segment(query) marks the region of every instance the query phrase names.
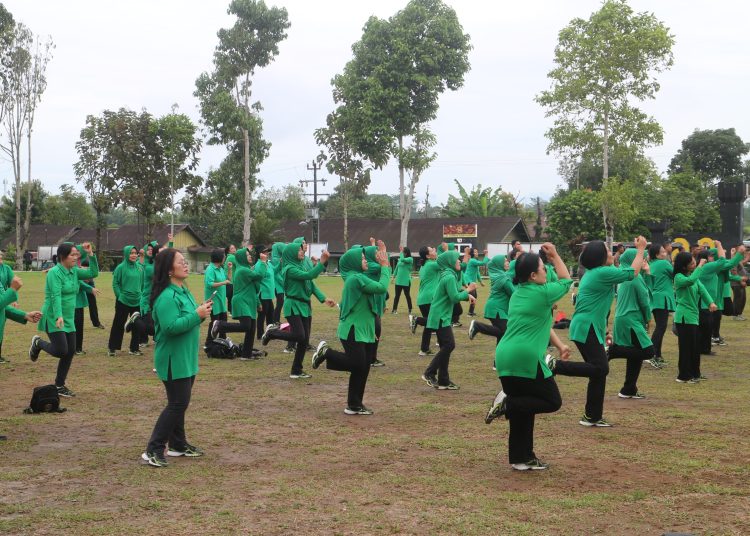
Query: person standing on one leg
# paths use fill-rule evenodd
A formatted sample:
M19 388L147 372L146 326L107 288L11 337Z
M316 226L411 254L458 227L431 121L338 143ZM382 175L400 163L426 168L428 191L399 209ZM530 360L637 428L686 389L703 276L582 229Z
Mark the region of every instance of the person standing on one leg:
M241 248L235 252L235 260L236 266L233 279L234 293L232 306L233 318L237 322L229 322L218 320L213 323L210 330L212 338L216 338L221 333L232 333L239 332L244 333L241 355L241 360L250 360L256 358L253 353L259 301L259 285L266 274L267 266L265 253L261 253L259 262L253 268L251 249Z
M138 249L130 244L123 249L123 261L114 269L112 285L115 297L115 315L112 323L108 345L108 356L113 357L116 351L121 349L124 332L129 330L132 334L129 349L129 355L142 355L139 346L141 339L141 335L134 322L140 315L140 305L144 281L143 268L138 261Z
M266 260L266 272L259 284L260 311L258 316L257 325L257 339L261 338L266 326L274 323L273 319L274 313L274 305L273 300L276 296L275 289L275 274L274 269L271 263ZM272 249L266 249L262 247L258 249L258 253L272 254Z
M272 247L272 254L268 264L273 268L274 278L274 286L276 301L273 316L273 323L279 325L280 325L284 301L284 295L283 280L281 270L281 259L285 243L281 242L275 242Z
M673 279L673 266L663 245L653 244L649 248L650 274L646 274L644 278L651 295L651 307L655 325L651 338L655 354L650 363L654 368L661 368L666 364L662 354L662 346L663 338L667 328L669 313L675 310L676 304L674 296Z
M726 342L721 335L721 322L723 316L733 316L734 307L731 299L732 295L731 282L734 280L741 283L742 278L732 274L731 272L748 259L743 256L745 249L744 244L731 249L730 260L726 260L722 269L717 272L717 288L716 295L718 311L714 313L714 318L712 338L712 342L720 346L725 346Z
M379 343L382 331L382 317L385 312L386 306L385 298L387 293L387 287L385 294L376 293L371 295L371 299L373 308L375 327L375 341L373 346L368 348L370 354L370 365L373 367L382 367L386 364L378 358ZM381 267L377 259L377 252L385 247L384 243L379 240L375 246L376 240L372 236L370 239L371 245L364 248L365 257L368 263L368 270L366 274L372 281L379 281L381 274Z
M437 256L437 249L426 246L421 246L419 253L422 263L419 273L420 284L417 299L417 305L420 310L421 316L410 315L409 319L411 332L415 334L417 325L424 326L421 340L419 356L427 356L433 353L430 347L431 338L433 331L426 327L428 317L435 291L440 275L440 269L436 262Z
M471 282L482 284L479 268L488 264L490 260L487 256L487 250L484 251L484 256L483 260L478 260L478 250L475 248L467 248L469 251L469 258L466 262L466 268L463 277L463 285L468 286ZM475 303L469 306L468 316L472 317L476 316L474 311L475 307ZM472 294L475 299L478 297L475 289Z
M413 266L413 259L409 247L401 247L398 261L394 271L395 289L395 297L393 303L392 313L396 315L401 294L403 293L407 302L408 309L408 313L412 314L412 302L410 294L411 282L411 274Z
M606 384L609 367L604 345L609 336L607 332L607 319L614 297L614 285L634 279L641 269L645 248L647 243L644 237L640 236L635 239L636 257L630 267L614 267L612 251L601 241L592 241L586 245L580 257L580 264L587 270L580 282L575 311L570 326L570 339L575 343L584 359L584 363L565 361L553 362L551 367L555 375L575 376L588 378L587 396L585 411L578 424L589 427L607 427L612 426L603 418L603 407Z
M167 455L173 457L200 457L205 452L187 442L185 429L185 414L189 404L195 379L199 369L198 353L200 345L200 325L210 314L213 305L210 300L198 306L185 283L189 273L188 265L181 253L170 247L158 253L155 260L152 293L150 307L156 331L155 336L154 364L156 373L165 387L168 403L157 420L145 451L140 457L151 466L164 467L167 463L164 452L168 443Z
M271 340L283 340L296 343L295 354L289 378L296 379L306 379L312 376L303 371L303 361L310 335L311 317L311 306L310 297L313 291L312 280L324 271L329 255L327 251L323 251L319 262L316 266L306 269L304 264L305 252L303 240L295 240L284 248L282 255L282 269L285 299L284 306L284 314L291 328L289 332L279 329L273 324L267 327L261 341L264 346ZM333 300L324 298L321 302L331 307L336 306Z
M539 460L534 450L534 427L536 414L556 412L562 405L560 393L545 358L546 349L551 338L560 351L561 358L566 361L571 351L551 332L552 318L549 311L556 302L566 295L572 283L567 268L551 243L544 243L542 247L555 268L558 281L548 283L545 265L537 254L528 253L515 266L517 288L510 300L508 327L505 335L496 348L496 369L502 385L502 389L485 417L485 422L489 424L494 419L504 415L509 422L510 427L508 444L509 462L514 470L545 470L549 465Z
M99 272L98 263L89 243L84 243L83 246L89 257L90 267L86 269L78 268L78 251L71 243L62 243L57 250L58 263L47 273L45 285L45 298L38 330L47 332L50 342L44 341L38 334L32 338L28 356L34 363L42 350L59 359L55 381L59 395L65 397L73 397L75 393L67 387L66 382L76 348L75 319L75 306L81 280L96 278Z
M211 327L215 321L228 321L227 310L226 288L231 282L228 280L224 266L225 254L223 249L215 249L211 254L211 263L207 268L204 277L204 301L212 300L212 309L210 315ZM206 343L210 342L213 338L211 333L213 330L209 329L207 334ZM218 330L218 336L222 338L226 338L226 332Z
M100 291L85 281L81 281L80 288L76 298L75 320L76 336L76 344L75 355L81 355L85 354L83 349L84 329L84 309L89 306L89 297L94 300ZM78 267L89 266L88 255L83 245L76 245L78 256ZM90 280L93 284L93 279Z
M655 350L647 331L651 316L651 299L644 278L650 274L650 265L644 259L640 274L632 280L620 283L618 290L613 332L613 344L609 347L608 356L610 360L617 358L626 359L626 371L624 384L618 394L619 398L630 399L641 399L646 397L638 391L637 382L644 361L653 359ZM637 252L633 248L629 248L619 256L620 268L631 266Z
M346 371L350 372L347 402L345 413L349 415L370 415L374 413L362 403L370 367L371 355L375 350L376 339L375 330L375 309L372 297L385 294L388 288L390 272L385 245L381 242L382 248L378 249L376 257L381 277L377 282L366 274L371 270L363 247L355 247L346 252L339 261L339 270L344 281L344 285L340 307L340 320L337 332L345 351L343 353L329 348L326 341L321 341L312 357L312 368L317 369L323 361L329 370Z
M235 254L237 250L236 245L230 244L225 250L226 255L225 260L225 271L227 275L227 278L230 282L233 281L233 271L236 267ZM226 286L226 291L228 312L231 316L232 310L233 286L231 283Z
M448 367L450 356L455 347L455 342L452 329L451 318L454 304L460 301L476 301L469 293L477 287L475 283L470 284L466 290L459 291L457 274L460 274L460 259L457 251L448 251L438 256L437 263L441 271L439 280L434 295L427 322L427 328L435 330L440 348L422 375L422 379L432 387L442 390L459 390L458 386L450 380Z

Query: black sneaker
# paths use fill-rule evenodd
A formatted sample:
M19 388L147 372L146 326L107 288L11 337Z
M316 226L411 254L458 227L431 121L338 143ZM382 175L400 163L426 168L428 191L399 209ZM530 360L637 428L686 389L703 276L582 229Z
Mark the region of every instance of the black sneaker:
M486 415L484 420L486 424L490 424L493 420L502 416L506 414L507 408L507 396L502 389L497 395L495 399L489 409Z
M438 384L437 389L440 390L458 390L460 389L458 385L457 385L452 382L447 383L449 384L443 385Z
M108 350L107 354L109 358L110 357L115 357L116 353L114 350Z
M138 312L133 312L128 318L124 325L124 329L126 333L130 333L132 329L132 327L135 321L140 317L140 313Z
M167 455L173 457L178 457L182 456L189 457L199 457L204 455L204 451L197 447L187 444L181 449L174 449L170 447L167 451Z
M473 340L475 337L477 332L476 325L476 320L472 320L470 323L468 333L469 340Z
M544 470L548 469L549 465L536 458L535 458L527 462L521 463L511 464L513 469L518 471L535 470Z
M722 346L727 346L727 344L723 337L719 337L716 341L717 345Z
M639 392L634 393L636 394L631 395L627 395L620 392L619 391L618 396L619 398L628 399L645 399L646 397L645 395Z
M315 351L312 355L311 361L313 369L317 369L326 359L326 354L329 348L326 341L322 340L318 345Z
M261 338L261 343L263 346L267 346L270 340L270 332L277 327L275 324L270 324L266 326L266 327Z
M7 440L7 436L3 435L0 435L0 441L3 441Z
M434 354L432 350L429 349L425 351L419 350L421 351L417 354L420 356L430 356Z
M41 347L40 343L42 339L39 335L32 336L30 347L28 353L29 357L32 362L36 362L38 358L41 351Z
M602 418L598 420L594 420L590 418L584 414L582 418L579 420L579 424L586 427L611 427L612 425Z
M134 356L140 356L144 355L142 351L138 350L134 351L128 351L129 355Z
M303 371L302 372L290 374L289 378L294 379L308 379L312 377L311 375Z
M453 322L451 326L454 328L457 328L462 327L462 323L460 322L455 322L454 324Z
M372 415L374 411L364 406L357 408L353 408L349 407L345 408L344 413L348 415Z
M82 350L77 350L76 352L75 350L75 355L86 355L86 352Z
M416 333L417 323L416 316L411 314L409 316L409 324L412 335Z
M210 331L210 335L212 339L216 339L218 337L219 333L219 321L213 321L211 325Z
M437 379L435 375L429 376L425 374L424 373L421 377L421 379L427 383L430 387L437 388L438 386Z
M142 460L146 461L150 466L159 467L164 467L168 466L168 462L162 453L150 452L144 452L141 456Z
M75 393L66 386L57 386L57 391L58 395L62 397L71 398L76 396Z
M315 349L312 345L308 344L306 347L306 351L314 351Z
M102 324L99 324L93 327L97 328L95 329L99 329L103 330L107 328Z
M385 363L377 359L376 359L371 363L371 367L384 367L385 365Z
M549 369L549 370L554 372L557 360L555 357L548 353L545 357L545 363Z

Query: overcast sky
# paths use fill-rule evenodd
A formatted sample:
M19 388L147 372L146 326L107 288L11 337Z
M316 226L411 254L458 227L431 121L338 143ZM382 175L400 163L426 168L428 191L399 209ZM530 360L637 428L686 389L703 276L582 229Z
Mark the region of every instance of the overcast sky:
M147 110L155 116L167 114L174 102L197 122L199 118L193 85L200 72L210 71L217 29L233 24L226 12L229 0L3 0L7 10L38 34L51 36L57 46L48 71L48 87L37 113L33 142L33 173L53 193L64 183L74 184L75 143L87 115L122 107ZM442 95L438 118L431 126L437 137L437 159L419 182L416 193L421 200L429 183L431 205L445 202L457 178L467 189L477 184L499 186L528 200L535 196L550 197L559 183L555 156L547 156L544 134L551 122L532 98L549 85L546 75L551 68L558 32L574 17L586 18L601 5L597 0L451 1L466 32L471 35L470 69L462 89ZM276 186L311 177L305 166L319 153L311 132L322 125L333 106L330 81L351 57L351 45L360 38L362 26L370 15L387 18L406 5L406 0L313 0L267 1L269 5L286 6L291 26L275 62L255 75L254 98L262 102L265 136L273 146L259 174L264 184ZM662 88L656 99L642 106L664 126L664 144L647 151L663 172L682 141L695 129L735 128L744 141L750 141L750 114L746 105L750 89L750 31L750 5L748 1L630 0L635 11L652 10L676 37L674 68L659 77ZM398 179L392 165L374 175L370 193L397 193ZM219 164L225 153L222 147L205 147L201 156L201 173ZM0 174L10 188L13 173L8 162L0 162Z

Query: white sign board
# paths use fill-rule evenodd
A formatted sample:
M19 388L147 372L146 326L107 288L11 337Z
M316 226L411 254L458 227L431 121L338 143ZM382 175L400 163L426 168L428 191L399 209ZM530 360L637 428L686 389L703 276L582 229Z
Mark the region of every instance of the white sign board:
M488 257L492 258L494 255L507 254L511 251L511 242L506 242L504 243L487 243ZM537 253L542 243L521 243L522 250L526 252L532 252Z
M307 254L308 257L315 257L319 259L323 251L328 249L328 243L308 243L308 247Z
M39 246L37 252L37 261L44 261L51 260L53 255L57 253L57 246Z

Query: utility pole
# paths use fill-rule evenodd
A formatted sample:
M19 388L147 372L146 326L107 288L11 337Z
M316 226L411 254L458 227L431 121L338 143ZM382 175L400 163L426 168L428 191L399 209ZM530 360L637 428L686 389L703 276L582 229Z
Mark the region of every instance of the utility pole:
M312 208L307 210L309 219L313 220L312 235L313 233L312 240L315 244L320 242L319 229L319 219L318 196L326 196L329 194L318 194L318 182L321 182L324 186L327 180L324 178L318 179L317 175L317 171L322 169L313 159L312 166L309 163L306 168L309 171L313 171L313 180L305 179L299 180L300 186L304 188L311 183L313 184L313 194L304 193L307 197L312 196L313 198Z

